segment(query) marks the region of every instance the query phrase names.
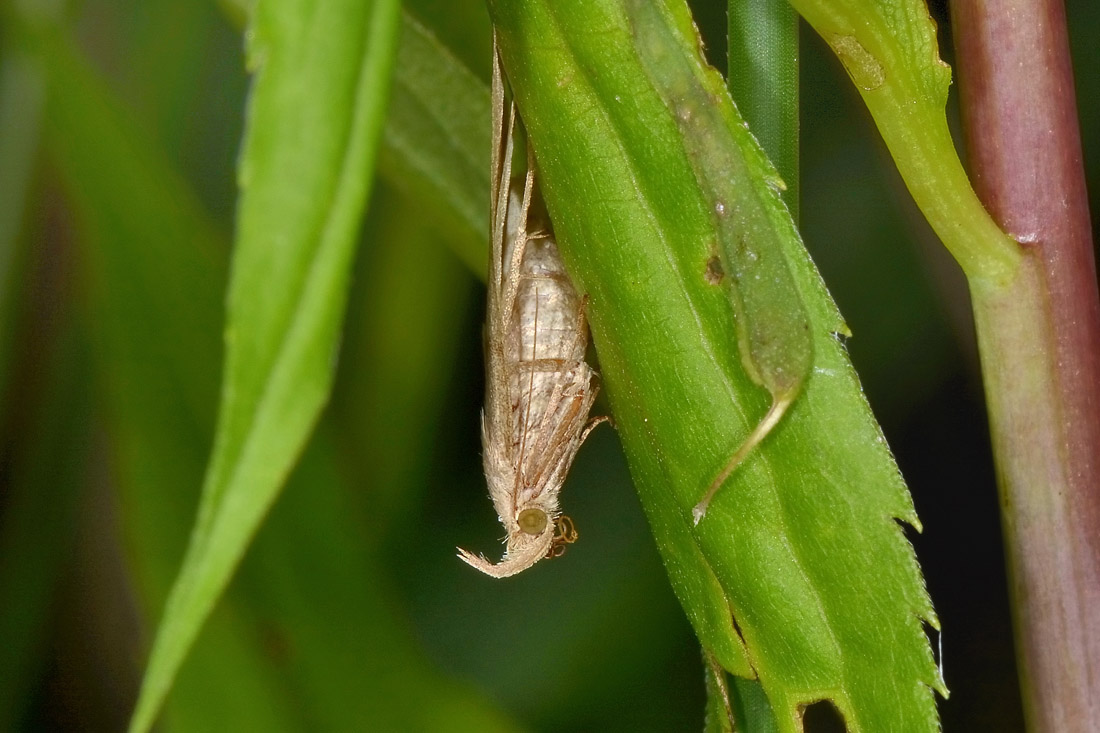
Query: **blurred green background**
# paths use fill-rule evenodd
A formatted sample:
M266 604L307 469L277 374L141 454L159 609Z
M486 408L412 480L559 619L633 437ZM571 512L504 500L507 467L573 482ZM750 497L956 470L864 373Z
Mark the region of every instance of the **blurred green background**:
M0 5L0 417L0 730L120 731L127 721L153 630L188 537L211 440L221 364L221 322L235 199L234 167L248 83L234 6L179 0L88 0L76 4L23 0ZM563 558L503 583L479 576L454 558L455 545L493 554L500 535L481 474L478 422L483 383L480 347L484 292L432 201L412 193L395 165L385 166L365 221L333 398L316 436L183 671L163 717L166 730L428 730L681 731L701 728L704 678L698 647L665 577L612 430L598 429L581 453L562 497L583 538ZM943 667L952 696L940 706L946 730L1022 731L992 471L964 281L914 208L843 71L811 33L803 32L803 235L852 329L851 354L911 490L926 531L912 537L943 627ZM1100 162L1100 8L1083 0L1068 4L1087 169L1093 181ZM406 7L485 82L489 67L489 18L477 0L415 0ZM724 5L694 1L713 62L724 69ZM932 7L945 39L950 28L944 6Z

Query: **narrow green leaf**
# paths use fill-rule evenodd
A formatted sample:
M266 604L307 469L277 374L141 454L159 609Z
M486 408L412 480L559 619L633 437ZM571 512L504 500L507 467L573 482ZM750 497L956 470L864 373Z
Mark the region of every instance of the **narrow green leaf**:
M789 0L792 4L834 50L865 102L913 198L938 235L971 279L1004 284L1013 277L1021 257L1018 245L998 228L975 195L952 143L945 112L951 69L939 59L934 23L923 0Z
M174 152L185 148L188 134L200 125L209 124L208 115L196 109L195 104L202 97L195 92L204 82L203 68L208 68L214 37L214 23L219 20L217 9L209 3L180 3L173 0L144 0L136 13L124 5L119 15L119 28L125 34L118 37L119 53L133 59L141 59L143 63L127 65L120 74L126 98L132 100L137 112L151 123L150 127L166 150Z
M698 523L712 497L782 418L808 378L813 362L813 346L806 308L799 296L783 248L783 241L799 242L792 218L783 206L774 206L774 197L738 182L759 179L775 190L783 185L751 134L723 135L714 132L744 126L732 104L716 105L712 99L727 97L719 75L698 73L699 67L690 63L691 43L699 44L690 20L680 28L679 40L667 32L658 7L652 4L635 5L634 33L642 65L678 125L693 173L712 209L717 238L716 253L707 263L709 283L725 287L735 314L736 339L745 372L771 395L771 405L709 486L707 492L692 512ZM680 42L682 54L669 53Z
M96 347L100 383L105 385L129 561L146 612L160 607L183 547L213 417L217 340L224 262L208 248L221 242L190 192L142 133L66 45L51 42L45 49L51 92L48 144L77 211L88 269L89 321L98 324ZM295 472L288 504L277 510L242 569L242 583L218 606L181 673L162 718L167 730L346 730L358 728L473 731L512 730L515 726L472 691L445 678L426 660L402 620L394 614L392 595L370 550L374 544L347 510L347 488L339 479L331 435L320 435ZM400 227L388 227L382 248L401 258L415 256L406 246L412 241ZM402 259L394 272L370 273L372 284L410 271ZM445 356L427 353L423 357L436 366ZM408 354L395 351L386 357L403 363ZM446 351L449 342L441 338L432 344ZM198 395L195 405L182 395Z
M218 322L221 318L226 244L180 178L66 40L46 30L35 41L48 81L47 145L76 216L87 323L95 325L93 386L100 387L109 432L113 474L118 483L121 538L140 610L148 618L161 608L183 551L214 418L212 409L217 393ZM293 713L284 687L239 613L227 612L208 625L208 636L177 685L176 703L166 710L165 724L191 730L254 725L273 731L287 729Z
M391 101L385 126L382 152L379 162L380 173L395 187L421 202L466 265L484 280L487 258L489 190L490 106L489 89L407 12L403 16Z
M249 60L257 74L250 104L250 119L240 170L241 197L228 310L226 365L215 445L191 542L158 631L130 729L148 731L183 659L298 456L329 393L357 230L370 186L396 42L398 6L395 0L327 4L319 8L298 0L259 3L250 32Z
M81 263L88 286L88 307L99 330L93 345L98 352L111 354L110 367L104 370L112 418L125 421L156 406L173 419L160 424L155 419L139 420L151 441L183 447L170 451L180 459L171 469L186 476L191 462L201 464L214 419L212 404L217 392L218 338L210 326L220 319L219 293L225 281L225 242L186 184L171 170L141 129L127 121L125 111L64 37L48 33L41 40L41 60L49 78L47 145L59 171L83 234ZM172 522L164 521L145 554L167 564L138 577L142 593L163 599L167 584L154 578L170 576L169 558L181 551L186 535L166 536L162 530ZM166 514L193 511L193 492L167 492L150 510L160 509ZM159 452L138 452L133 463L167 470L170 457Z
M762 686L758 681L734 676L730 681L729 690L737 724L735 731L747 733L774 733L780 729L774 712Z
M121 539L140 612L148 619L161 609L183 551L214 418L213 407L217 392L218 323L221 318L226 245L188 188L66 40L47 31L38 40L49 84L47 145L74 210L85 296L85 320L95 326L93 386L99 387L109 435L112 475L117 479ZM240 613L226 610L207 626L207 633L164 716L166 726L189 730L255 726L274 731L290 729L293 709L284 686Z
M486 122L490 114L489 88L409 12L403 10L396 63L378 164L380 174L392 187L423 203L423 214L434 222L443 239L472 271L484 280L487 259L489 167L490 130ZM244 25L243 0L223 0L222 4L233 23Z
M657 12L640 2L553 2L529 0L492 4L505 65L538 160L546 200L569 272L588 295L593 333L613 410L642 501L668 568L670 580L705 647L734 674L758 676L782 731L800 731L800 710L809 703L829 698L843 714L850 731L935 730L938 725L931 688L942 689L921 624L936 622L911 549L895 517L919 527L909 498L837 336L846 331L770 182L770 167L741 124L717 73L704 66L685 4L665 1ZM768 395L752 383L738 359L733 313L707 266L719 236L714 197L695 164L713 165L708 153L693 162L690 151L711 150L745 161L732 184L746 190L739 195L765 211L794 277L797 294L809 313L814 359L811 377L788 415L718 494L705 520L693 531L689 509L766 409ZM690 66L727 123L680 126L665 75L649 73L663 59ZM683 139L688 134L706 135L705 141ZM733 616L744 645L730 625Z

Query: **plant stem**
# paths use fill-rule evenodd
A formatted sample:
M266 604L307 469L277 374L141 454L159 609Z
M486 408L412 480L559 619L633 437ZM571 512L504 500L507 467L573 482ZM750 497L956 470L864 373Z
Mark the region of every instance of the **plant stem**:
M798 12L785 0L731 0L728 4L728 85L735 103L786 185L782 197L796 223L799 217L799 61Z
M994 294L975 289L974 300L998 474L1025 716L1031 731L1100 731L1100 577L1100 309L1063 4L1060 0L961 0L952 4L963 112L976 191L1000 226L1025 246L1027 256L1013 285Z
M800 219L799 16L787 0L729 0L727 7L728 74L727 84L734 102L785 184L781 197L795 222ZM728 710L733 731L777 730L774 713L759 681L735 675L730 680L717 664L707 666L708 723L715 722L714 730L721 730L722 712ZM703 652L709 663L714 656Z

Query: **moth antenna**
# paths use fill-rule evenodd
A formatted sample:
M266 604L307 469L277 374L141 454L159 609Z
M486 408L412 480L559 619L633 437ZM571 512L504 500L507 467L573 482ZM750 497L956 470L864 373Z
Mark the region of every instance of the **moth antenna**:
M599 425L603 423L612 423L610 416L604 416L598 416L590 419L581 434L579 441L580 445L585 441L590 433Z

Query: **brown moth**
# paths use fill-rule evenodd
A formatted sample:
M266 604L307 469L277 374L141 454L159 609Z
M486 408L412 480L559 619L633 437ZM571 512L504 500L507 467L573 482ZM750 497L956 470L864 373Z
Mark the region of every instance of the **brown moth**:
M530 232L528 220L535 180L534 161L528 148L528 168L521 192L511 187L511 161L514 147L515 105L509 100L506 113L501 63L494 47L493 83L493 147L491 168L491 237L486 334L487 390L482 420L483 461L490 497L507 534L505 556L498 564L459 548L459 557L478 570L497 578L513 576L546 557L559 555L578 537L570 519L561 514L558 496L577 451L593 427L606 418L587 419L598 390L598 374L584 361L588 338L584 299L578 296L563 267L554 238L550 232Z

